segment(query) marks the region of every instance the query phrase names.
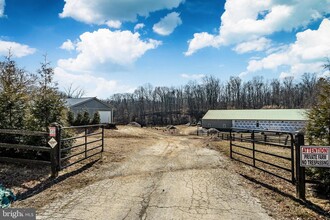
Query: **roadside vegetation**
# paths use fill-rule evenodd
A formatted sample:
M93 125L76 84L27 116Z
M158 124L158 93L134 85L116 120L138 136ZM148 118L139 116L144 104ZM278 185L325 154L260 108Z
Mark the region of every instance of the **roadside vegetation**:
M20 129L45 131L51 122L66 123L66 109L64 104L64 100L57 88L56 84L53 80L54 71L47 59L42 62L40 67L35 74L30 73L23 69L21 69L9 54L4 61L0 61L0 129Z
M330 146L330 78L321 78L319 81L319 91L316 97L317 102L311 109L308 114L309 120L307 127L307 135L309 143L313 145L324 146ZM313 180L317 180L318 184L317 188L320 193L325 194L330 198L330 168L310 168L306 170ZM330 72L330 62L328 59L328 63L323 66Z
M95 112L91 117L88 111L78 112L76 116L77 117L75 117L73 112L69 111L68 114L68 121L69 125L74 126L89 125L96 124L100 124L100 116L98 112Z
M9 53L2 62L0 60L0 129L28 130L33 131L47 131L48 126L52 123L55 122L65 125L67 124L67 111L65 106L64 99L53 80L54 71L45 57L39 68L35 74L30 73L18 66ZM8 135L0 134L1 142L16 144L26 144L40 146L45 145L46 139L37 137L19 137L16 135ZM6 156L23 157L34 158L40 153L36 152L31 154L21 150L8 149L0 148L0 152L2 156Z

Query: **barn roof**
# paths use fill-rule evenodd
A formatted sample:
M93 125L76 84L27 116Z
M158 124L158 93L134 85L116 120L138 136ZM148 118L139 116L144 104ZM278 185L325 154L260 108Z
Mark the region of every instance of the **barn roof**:
M307 119L307 110L305 109L255 109L251 110L209 110L202 119L227 120L285 120L302 121L306 121Z
M90 100L95 100L101 103L106 107L110 108L110 106L109 106L105 103L101 101L95 97L85 97L83 98L68 98L66 99L66 103L68 107L73 107L78 106L87 102L92 101Z
M86 97L84 98L67 98L66 101L67 105L70 107L78 105L86 102L95 98L96 97Z

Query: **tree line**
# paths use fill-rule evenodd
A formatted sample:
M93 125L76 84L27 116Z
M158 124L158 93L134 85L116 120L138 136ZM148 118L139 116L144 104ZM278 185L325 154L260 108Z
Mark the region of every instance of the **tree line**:
M293 77L287 77L282 80L277 79L267 80L260 76L255 77L251 80L245 81L238 77L231 77L228 81L224 82L213 76L207 76L203 78L201 83L194 81L190 81L185 85L178 87L154 87L149 84L139 87L132 93L119 93L113 95L106 101L115 108L114 118L118 124L124 124L135 121L143 125L150 125L182 124L189 122L199 121L209 109L250 109L273 108L309 108L315 104L315 96L318 94L320 81L315 73L304 73L299 80L294 80Z

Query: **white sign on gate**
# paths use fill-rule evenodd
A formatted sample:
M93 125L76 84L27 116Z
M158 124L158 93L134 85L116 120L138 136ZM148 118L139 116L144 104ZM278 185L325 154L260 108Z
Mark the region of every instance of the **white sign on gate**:
M300 165L303 167L330 167L330 146L301 146L301 150L300 155L301 156L300 161Z
M52 137L48 142L49 146L52 148L53 148L57 145L57 141Z
M56 127L49 127L49 136L52 137L56 137Z

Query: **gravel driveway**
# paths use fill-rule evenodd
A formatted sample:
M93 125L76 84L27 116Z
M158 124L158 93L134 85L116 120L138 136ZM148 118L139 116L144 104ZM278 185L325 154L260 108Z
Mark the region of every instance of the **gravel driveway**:
M122 161L114 167L104 164L96 175L101 175L103 179L83 188L73 190L62 198L53 201L37 211L37 219L115 219L218 219L270 219L266 212L261 206L257 198L252 197L250 192L240 184L241 180L239 175L231 171L229 160L216 151L201 147L201 140L197 138L190 138L186 136L174 136L157 134L155 142L151 145L143 146L132 152Z

